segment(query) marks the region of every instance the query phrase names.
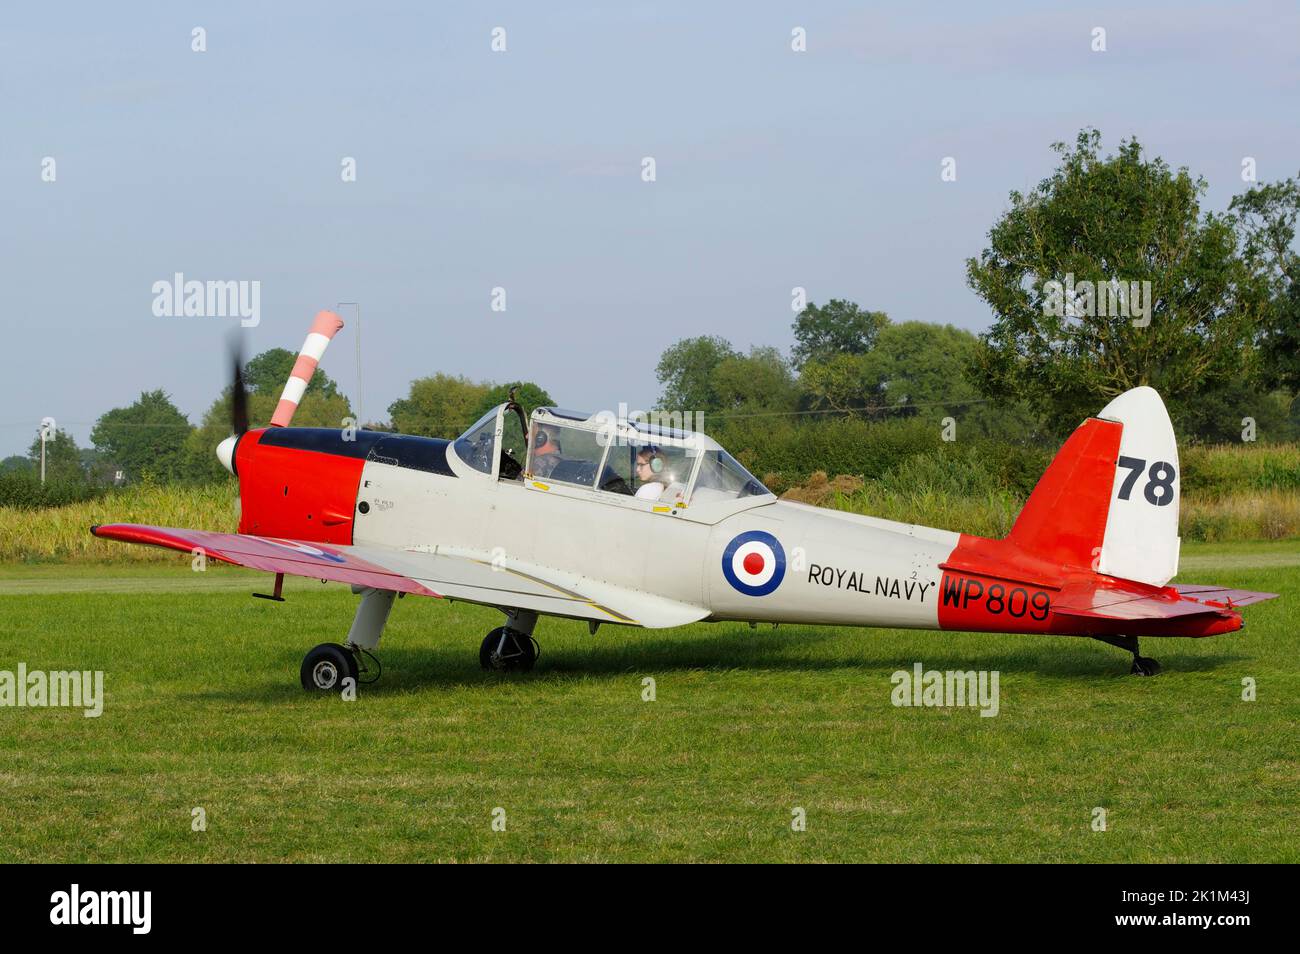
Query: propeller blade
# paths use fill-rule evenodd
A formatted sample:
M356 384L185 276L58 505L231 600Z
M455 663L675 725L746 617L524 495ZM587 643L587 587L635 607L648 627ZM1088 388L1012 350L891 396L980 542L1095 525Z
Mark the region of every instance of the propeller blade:
M243 375L243 366L242 351L236 339L232 346L231 351L233 366L231 412L232 432L237 436L245 433L249 427L248 397Z

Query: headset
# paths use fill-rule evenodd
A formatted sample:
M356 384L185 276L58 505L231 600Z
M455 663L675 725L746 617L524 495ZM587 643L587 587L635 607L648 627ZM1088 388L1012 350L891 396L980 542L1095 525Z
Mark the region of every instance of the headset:
M638 451L638 455L643 452L650 454L649 464L651 471L656 475L662 473L665 468L665 464L658 447L648 446Z

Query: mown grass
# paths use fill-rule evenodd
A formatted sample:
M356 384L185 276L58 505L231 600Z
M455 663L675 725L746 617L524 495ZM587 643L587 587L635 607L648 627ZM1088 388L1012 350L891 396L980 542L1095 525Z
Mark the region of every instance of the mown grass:
M592 638L581 624L546 619L537 631L544 652L534 673L495 677L477 668L478 640L500 617L494 610L411 598L397 604L382 646L386 675L355 702L306 696L296 684L302 651L345 634L356 601L344 587L292 580L285 605L247 599L236 590L264 589L265 577L228 567L194 575L182 554L169 566L0 567L0 668L104 669L107 701L99 720L72 710L0 708L0 861L910 861L1300 861L1299 637L1291 620L1300 591L1300 550L1286 543L1186 547L1187 579L1281 592L1281 599L1247 608L1248 627L1228 637L1144 642L1166 671L1155 680L1129 677L1125 654L1089 640L835 628L699 625L663 632L603 628ZM972 709L903 709L890 704L891 674L918 661L933 669L998 669L1002 711L989 719ZM207 810L207 832L190 830L195 806ZM1090 829L1095 807L1108 810L1108 831ZM1258 701L1241 701L1244 677L1257 680ZM807 831L790 830L795 806L807 811ZM506 809L506 832L491 831L492 810ZM646 677L656 680L657 701L641 701Z

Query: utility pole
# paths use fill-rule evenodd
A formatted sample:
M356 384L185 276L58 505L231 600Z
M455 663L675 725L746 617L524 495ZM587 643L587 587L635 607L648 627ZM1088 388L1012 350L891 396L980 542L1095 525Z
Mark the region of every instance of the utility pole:
M363 426L362 405L361 339L360 335L361 327L361 314L359 302L338 302L335 309L340 309L344 306L353 306L356 310L356 324L353 334L355 343L357 388L357 396L355 414L358 429Z
M39 428L39 432L41 443L40 474L40 481L43 486L45 484L46 466L46 440L53 436L56 426L55 420L51 417L46 417L41 420Z

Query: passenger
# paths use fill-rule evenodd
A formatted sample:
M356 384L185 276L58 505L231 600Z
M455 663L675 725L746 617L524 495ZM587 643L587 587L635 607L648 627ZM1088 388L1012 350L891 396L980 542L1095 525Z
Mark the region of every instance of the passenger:
M562 449L559 443L557 430L551 425L539 425L534 432L531 450L531 472L534 477L549 477L561 460Z
M662 453L656 448L646 448L638 451L636 459L636 478L639 485L635 495L639 499L659 500L668 485L670 479Z

